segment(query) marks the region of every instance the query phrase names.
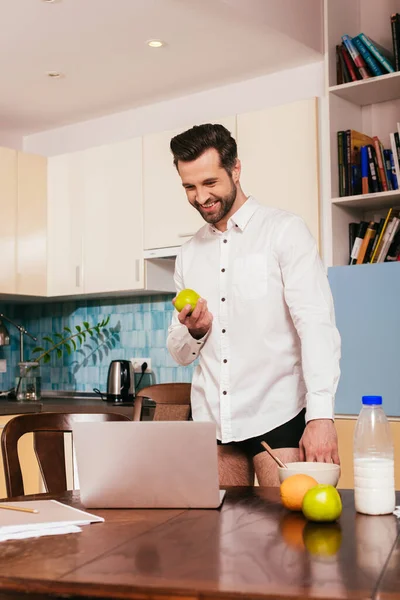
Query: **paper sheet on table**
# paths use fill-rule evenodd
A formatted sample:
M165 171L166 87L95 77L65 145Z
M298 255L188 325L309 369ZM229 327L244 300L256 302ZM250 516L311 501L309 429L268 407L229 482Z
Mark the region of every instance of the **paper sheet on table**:
M0 541L4 541L7 539L22 539L22 537L37 537L43 535L54 535L56 534L77 532L81 531L79 526L85 525L98 522L104 522L103 518L70 506L66 505L54 500L39 500L37 501L23 501L19 502L11 501L4 502L5 505L16 506L25 508L36 509L39 513L30 513L0 509Z

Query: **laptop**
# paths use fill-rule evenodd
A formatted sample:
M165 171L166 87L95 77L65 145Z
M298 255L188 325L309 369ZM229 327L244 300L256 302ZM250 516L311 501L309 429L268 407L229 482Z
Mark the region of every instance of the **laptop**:
M216 428L214 423L186 421L177 422L159 421L117 421L113 422L78 422L73 425L73 437L80 490L81 501L86 508L218 508L222 503L225 492L219 490Z

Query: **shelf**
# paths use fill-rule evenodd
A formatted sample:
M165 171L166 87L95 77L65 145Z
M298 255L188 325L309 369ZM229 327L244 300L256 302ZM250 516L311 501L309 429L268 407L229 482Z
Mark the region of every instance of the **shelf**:
M329 88L329 92L356 105L363 106L384 102L397 99L400 99L400 72L396 72L389 74L349 83L335 86Z
M339 206L364 209L365 210L382 209L400 206L400 190L386 192L374 193L336 198L332 198L332 204Z

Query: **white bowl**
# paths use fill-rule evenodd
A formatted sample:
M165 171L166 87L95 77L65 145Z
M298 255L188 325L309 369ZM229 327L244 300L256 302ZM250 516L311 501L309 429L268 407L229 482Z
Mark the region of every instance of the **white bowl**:
M340 477L340 466L332 463L310 462L294 462L290 463L286 463L288 468L284 468L278 467L279 479L281 484L287 477L296 474L305 474L311 476L320 484L329 484L336 487Z

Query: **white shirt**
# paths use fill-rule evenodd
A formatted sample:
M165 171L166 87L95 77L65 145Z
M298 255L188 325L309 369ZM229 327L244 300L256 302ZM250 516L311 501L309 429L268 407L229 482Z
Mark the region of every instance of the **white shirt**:
M294 214L260 205L252 196L229 219L225 233L206 223L178 252L175 269L175 284L178 292L185 288L193 289L206 299L214 318L211 329L202 340L193 339L185 325L180 324L175 309L166 344L172 356L180 365L187 365L200 358L193 376L191 401L193 419L197 421L214 421L217 427L217 437L224 442L239 441L263 434L292 419L306 406L306 420L325 418L334 419L334 397L339 378L340 337L335 325L333 303L328 281L315 242L303 220Z

